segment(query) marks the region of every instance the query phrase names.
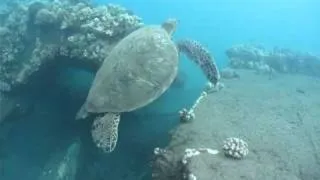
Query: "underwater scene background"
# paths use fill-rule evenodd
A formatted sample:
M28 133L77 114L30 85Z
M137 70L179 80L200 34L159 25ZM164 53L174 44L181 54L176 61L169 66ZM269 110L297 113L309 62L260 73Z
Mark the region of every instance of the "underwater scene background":
M160 180L201 180L280 179L320 180L320 40L319 1L314 0L280 1L252 0L238 1L234 0L162 1L130 0L1 0L0 5L0 180ZM106 113L90 113L90 117L76 121L76 115L85 102L97 72L106 58L126 36L149 25L156 25L160 28L170 17L177 20L172 39L166 39L179 50L179 63L176 77L172 77L171 84L160 97L147 105L129 112L122 112L118 130L118 140L113 152L105 153L93 139L93 123ZM102 132L101 139L107 141L105 134L109 135L107 130ZM153 79L155 74L141 74Z

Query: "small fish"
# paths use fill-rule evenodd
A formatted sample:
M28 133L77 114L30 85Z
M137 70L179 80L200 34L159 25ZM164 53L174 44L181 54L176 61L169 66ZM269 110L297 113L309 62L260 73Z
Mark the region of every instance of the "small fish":
M303 94L305 94L305 91L302 89L298 88L297 87L296 92Z

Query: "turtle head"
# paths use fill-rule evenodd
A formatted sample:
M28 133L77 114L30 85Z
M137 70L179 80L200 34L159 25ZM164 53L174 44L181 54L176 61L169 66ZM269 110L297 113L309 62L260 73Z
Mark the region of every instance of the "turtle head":
M167 32L171 37L174 32L175 32L177 24L178 24L178 20L174 18L170 18L168 19L164 22L163 22L161 26L162 26L163 30L164 28L166 32Z

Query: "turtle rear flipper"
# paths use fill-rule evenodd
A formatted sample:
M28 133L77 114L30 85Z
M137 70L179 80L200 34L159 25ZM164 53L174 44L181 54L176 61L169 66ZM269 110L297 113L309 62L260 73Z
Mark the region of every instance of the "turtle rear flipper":
M118 127L120 120L120 114L118 113L107 113L103 116L97 117L94 121L92 125L91 134L94 142L98 148L103 150L104 152L108 153L112 152L115 148L117 143L118 135Z

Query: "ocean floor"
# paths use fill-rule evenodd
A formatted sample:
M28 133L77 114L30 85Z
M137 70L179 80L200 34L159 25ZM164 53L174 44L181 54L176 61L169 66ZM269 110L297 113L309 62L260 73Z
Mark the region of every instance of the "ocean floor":
M299 75L286 75L282 74L276 75L272 78L264 75L259 75L251 71L239 71L240 79L224 80L225 88L218 92L209 95L202 102L195 111L196 117L194 121L180 125L172 133L172 139L167 149L177 156L182 156L186 148L207 148L216 149L221 152L216 155L201 154L194 157L188 165L188 172L201 180L210 180L214 179L225 180L272 180L316 180L320 179L320 79ZM222 148L224 140L229 137L240 137L249 144L249 153L243 160L236 160L225 157ZM164 174L173 172L166 172L162 170L162 177L169 176ZM171 161L177 161L178 157L171 157Z
M250 71L238 71L241 79L223 80L225 88L220 91L208 95L200 104L196 110L196 120L186 123L178 123L178 113L171 106L167 108L165 113L161 112L156 114L153 108L132 113L125 113L120 126L119 143L117 149L114 153L107 155L99 153L92 143L89 132L90 122L85 121L82 123L74 122L74 115L82 102L74 101L64 88L60 90L54 89L35 100L32 111L19 120L12 121L13 127L8 129L8 138L1 145L6 144L6 148L0 147L0 179L9 180L21 179L32 180L37 179L41 180L50 178L39 176L47 167L59 169L61 163L51 162L52 157L64 157L69 152L76 152L71 156L74 160L69 163L70 168L78 166L78 173L71 172L62 177L73 179L87 179L98 180L107 178L118 180L150 180L150 165L153 164L153 171L162 173L160 177L152 180L181 180L181 166L181 159L186 148L207 148L216 149L221 152L216 155L203 153L192 158L183 171L192 174L201 180L210 180L214 179L225 180L320 180L320 79L298 75L275 75L272 79L264 75L258 75ZM229 137L240 137L248 143L250 152L243 160L236 160L225 157L222 150L223 141ZM154 166L153 150L157 146L168 150L170 154L166 157L164 167ZM73 139L80 138L82 142L80 150L71 146ZM175 98L179 99L188 98L190 93L186 90ZM161 108L163 102L159 101L155 108ZM174 128L168 137L168 130Z

